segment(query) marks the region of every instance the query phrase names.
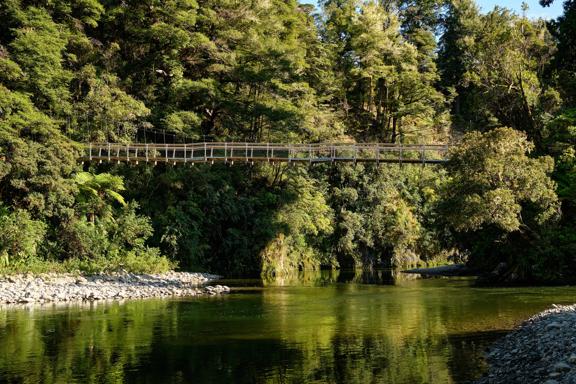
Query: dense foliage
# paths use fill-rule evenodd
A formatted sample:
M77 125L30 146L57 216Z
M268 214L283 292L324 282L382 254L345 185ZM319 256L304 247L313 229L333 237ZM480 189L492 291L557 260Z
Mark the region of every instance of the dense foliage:
M142 270L171 268L173 261L187 269L202 269L231 274L266 273L275 274L306 269L436 263L469 256L471 264L489 271L502 262L509 278L561 279L570 276L576 263L572 260L576 175L576 114L574 50L574 1L565 1L565 15L554 21L532 20L499 7L483 15L471 0L427 1L323 0L318 10L293 0L124 1L106 0L4 1L0 5L0 262L4 269L26 270L31 264L64 262L90 270L124 268ZM281 165L179 167L79 164L76 160L86 141L169 141L235 140L240 141L458 143L447 167L336 165L318 165L310 168Z

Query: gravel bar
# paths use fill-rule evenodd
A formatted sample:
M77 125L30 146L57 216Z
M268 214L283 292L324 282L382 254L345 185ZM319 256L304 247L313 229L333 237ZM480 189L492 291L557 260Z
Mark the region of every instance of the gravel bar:
M511 384L518 383L527 384L531 383L546 384L576 384L576 305L564 306L553 305L552 308L536 315L525 322L516 330L509 334L492 346L488 352L487 358L490 368L486 375L475 383L480 384Z
M162 274L141 274L123 273L101 274L86 276L67 274L53 274L0 276L0 304L17 304L66 302L83 301L136 299L144 298L161 297L212 295L227 293L231 290L226 286L219 285L211 286L207 284L220 278L220 276L200 273L169 272Z

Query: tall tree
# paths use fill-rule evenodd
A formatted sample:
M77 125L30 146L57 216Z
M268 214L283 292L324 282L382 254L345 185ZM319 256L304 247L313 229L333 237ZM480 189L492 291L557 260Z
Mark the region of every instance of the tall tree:
M555 190L557 184L549 177L553 170L553 159L547 156L532 158L527 155L535 148L525 134L510 128L497 128L486 133L472 132L465 135L460 144L452 150L447 168L450 180L446 187L441 203L441 210L448 224L455 232L461 248L470 250L472 263L486 268L492 268L500 262L506 262L512 271L521 266L521 270L516 270L517 277L525 278L532 273L530 259L519 253L517 249L529 244L534 244L541 240L542 229L559 218L559 204Z
M551 66L557 84L562 93L565 102L572 106L576 105L576 1L572 0L568 0L563 3L564 13L555 20L550 21L548 24L551 32L557 41L558 48ZM554 0L541 0L540 3L544 6L549 6Z
M361 140L374 139L384 141L416 141L429 142L445 135L446 121L443 95L435 89L434 85L438 78L436 67L430 59L431 53L429 41L421 40L421 51L401 34L401 25L396 12L380 3L371 1L361 2L352 0L341 2L325 1L323 5L326 14L325 39L335 47L339 60L336 64L335 70L342 79L341 83L344 88L340 103L347 111L348 122L352 132Z
M446 84L458 90L460 95L457 99L456 111L460 129L488 129L499 126L508 126L527 132L539 147L542 143L542 130L549 114L557 109L560 101L557 92L542 82L545 66L551 60L555 50L553 41L543 20L533 20L518 16L505 9L497 7L486 15L477 15L477 10L470 2L452 2L446 31L442 43L442 67ZM471 116L482 116L472 121ZM463 68L461 73L459 67Z

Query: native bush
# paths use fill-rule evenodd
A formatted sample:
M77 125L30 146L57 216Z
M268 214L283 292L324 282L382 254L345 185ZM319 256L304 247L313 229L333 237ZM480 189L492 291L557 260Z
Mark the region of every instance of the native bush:
M15 263L38 257L40 248L46 234L47 225L41 221L33 220L28 212L24 210L17 210L11 213L5 212L0 212L0 263L4 266L8 266Z

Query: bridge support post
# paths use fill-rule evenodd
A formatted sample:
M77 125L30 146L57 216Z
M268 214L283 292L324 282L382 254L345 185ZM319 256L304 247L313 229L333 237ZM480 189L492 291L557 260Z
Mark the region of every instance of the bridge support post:
M421 148L421 161L423 168L425 165L425 153L424 146L422 143Z

